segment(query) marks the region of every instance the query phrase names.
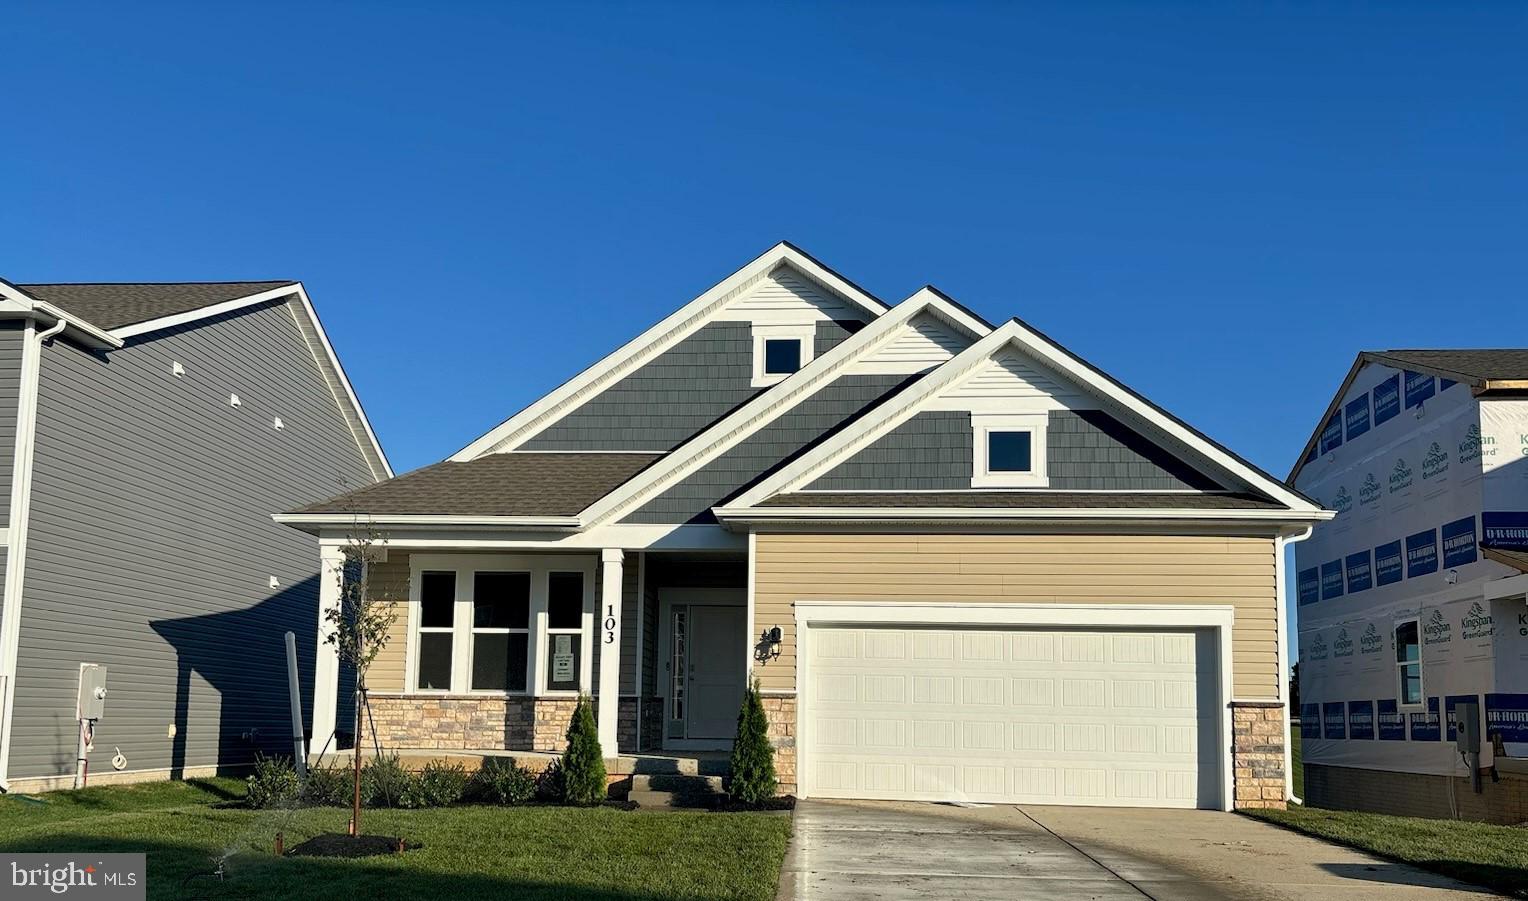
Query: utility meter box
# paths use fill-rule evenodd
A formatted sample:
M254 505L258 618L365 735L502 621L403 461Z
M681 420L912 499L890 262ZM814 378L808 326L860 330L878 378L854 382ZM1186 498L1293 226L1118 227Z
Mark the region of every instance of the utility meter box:
M83 720L101 720L104 714L104 704L107 693L106 683L107 677L107 667L83 662L80 667L79 690L77 702L78 719Z
M1479 754L1481 749L1480 707L1477 701L1456 701L1454 709L1456 725L1456 747L1459 752L1465 754Z

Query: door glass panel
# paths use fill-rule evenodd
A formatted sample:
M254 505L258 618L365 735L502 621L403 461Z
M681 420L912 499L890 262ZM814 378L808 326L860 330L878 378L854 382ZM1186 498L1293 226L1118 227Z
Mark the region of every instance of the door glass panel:
M687 658L686 637L686 608L674 608L672 612L673 625L671 665L672 673L670 697L671 707L670 719L684 720L686 662Z

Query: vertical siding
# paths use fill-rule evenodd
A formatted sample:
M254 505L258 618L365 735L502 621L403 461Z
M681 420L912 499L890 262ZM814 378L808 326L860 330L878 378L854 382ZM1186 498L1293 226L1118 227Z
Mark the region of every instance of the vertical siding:
M1180 536L884 534L761 534L757 541L754 632L780 625L785 636L780 658L754 668L765 690L795 690L795 603L805 601L968 602L1234 605L1233 694L1242 699L1276 698L1278 688L1277 639L1273 541L1266 538Z
M24 323L14 320L0 321L0 527L8 526L13 476L13 465L20 384L21 357L24 344Z
M106 664L111 694L95 738L98 748L120 747L133 770L246 762L257 749L275 753L290 748L283 632L297 633L305 690L310 691L317 614L318 556L315 538L271 522L269 514L370 482L370 471L290 309L280 301L148 336L104 357L57 340L43 350L26 583L24 587L11 764L12 777L45 776L70 772L75 741L74 706L79 662ZM170 375L175 360L187 369L184 378ZM282 432L271 427L276 415L286 423ZM236 392L243 406L228 404Z

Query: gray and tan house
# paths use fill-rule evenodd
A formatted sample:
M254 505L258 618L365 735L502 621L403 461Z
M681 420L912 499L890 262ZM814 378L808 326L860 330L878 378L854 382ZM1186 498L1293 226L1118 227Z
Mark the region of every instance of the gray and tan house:
M105 668L107 695L89 758L90 783L204 774L292 747L283 634L294 631L303 668L313 665L318 594L317 540L270 522L271 504L294 504L341 486L357 487L391 477L389 467L301 284L292 281L152 284L16 284L0 281L0 772L0 786L12 791L67 787L74 778L80 733L77 705L83 663Z
M385 747L439 751L557 750L577 693L593 694L606 755L691 754L729 747L744 686L756 679L764 695L784 790L799 796L1227 808L1283 804L1287 790L1283 544L1331 515L1017 319L994 326L930 287L889 306L796 248L782 242L442 463L275 518L318 536L328 570L342 567L347 539L359 528L385 533L386 560L374 564L370 582L399 608L394 635L370 677L372 710ZM338 664L319 657L314 743L323 744L336 714ZM338 580L325 580L326 605L337 602Z

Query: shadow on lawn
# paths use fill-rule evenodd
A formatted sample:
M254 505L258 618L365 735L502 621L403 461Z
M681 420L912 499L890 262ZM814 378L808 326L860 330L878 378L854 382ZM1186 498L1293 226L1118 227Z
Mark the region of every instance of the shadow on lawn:
M141 842L83 834L58 834L22 842L0 842L0 852L87 853L146 853L148 861L147 897L153 901L232 898L247 899L297 899L317 897L388 899L446 899L462 901L473 899L512 898L521 901L550 901L575 898L593 901L674 901L677 895L600 889L587 886L497 878L484 874L455 874L435 869L409 869L393 857L354 861L278 858L248 849L229 857L221 882L213 874L216 865L204 847L158 842Z
M1528 879L1525 870L1453 860L1429 860L1410 863L1342 864L1335 863L1321 864L1321 869L1338 876L1348 879L1398 885L1414 885L1418 883L1417 871L1422 870L1463 883L1451 885L1451 889L1495 896L1503 890L1521 897L1528 896Z

